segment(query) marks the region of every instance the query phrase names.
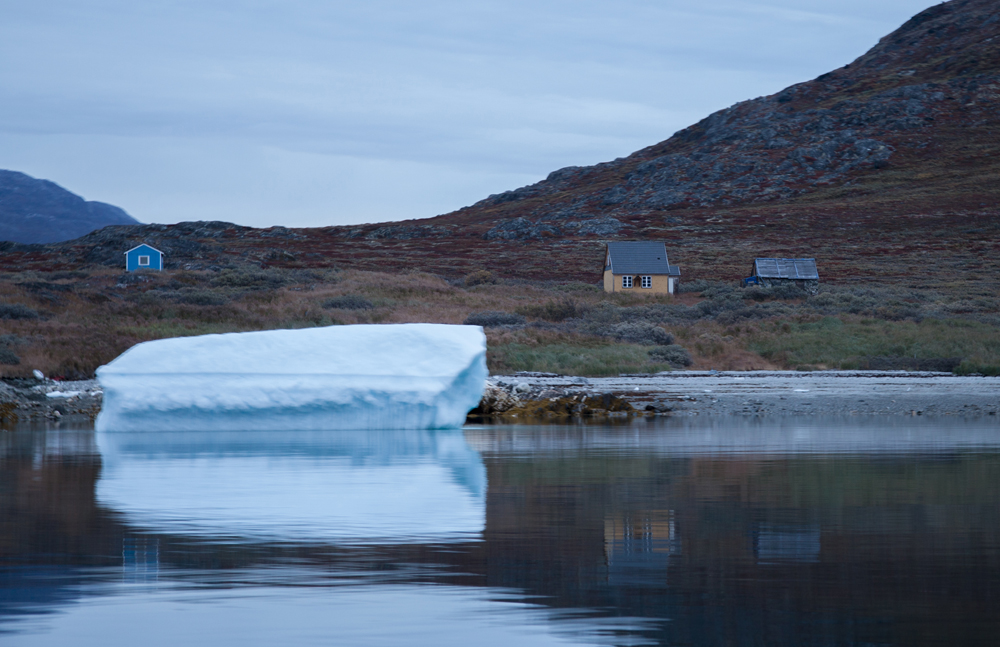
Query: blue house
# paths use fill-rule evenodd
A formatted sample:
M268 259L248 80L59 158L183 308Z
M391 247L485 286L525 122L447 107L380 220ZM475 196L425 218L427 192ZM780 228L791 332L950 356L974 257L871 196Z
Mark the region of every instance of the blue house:
M163 253L160 251L146 244L141 244L125 252L126 260L126 271L135 271L140 269L163 270Z

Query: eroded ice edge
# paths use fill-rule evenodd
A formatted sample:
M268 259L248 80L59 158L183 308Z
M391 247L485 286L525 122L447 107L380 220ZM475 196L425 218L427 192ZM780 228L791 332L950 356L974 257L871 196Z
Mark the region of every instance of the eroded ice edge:
M307 329L218 334L159 340L138 344L96 372L105 394L102 410L96 421L97 431L424 429L460 428L469 410L479 403L487 376L485 335L480 327L433 324L336 326Z

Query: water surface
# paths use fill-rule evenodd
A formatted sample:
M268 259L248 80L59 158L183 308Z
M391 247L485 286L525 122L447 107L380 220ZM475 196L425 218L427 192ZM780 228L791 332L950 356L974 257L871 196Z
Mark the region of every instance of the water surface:
M994 645L1000 631L1000 426L993 420L852 418L829 420L647 420L612 426L483 426L443 432L378 432L97 434L89 430L6 431L0 438L0 643L16 645L400 645L564 645L568 644L761 645Z

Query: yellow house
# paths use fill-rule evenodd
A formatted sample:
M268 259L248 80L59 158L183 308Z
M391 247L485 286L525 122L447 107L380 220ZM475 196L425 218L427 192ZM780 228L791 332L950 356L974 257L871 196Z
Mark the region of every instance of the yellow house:
M664 242L632 241L608 243L604 271L604 291L609 292L628 292L670 294L675 293L680 277L680 267L669 265Z

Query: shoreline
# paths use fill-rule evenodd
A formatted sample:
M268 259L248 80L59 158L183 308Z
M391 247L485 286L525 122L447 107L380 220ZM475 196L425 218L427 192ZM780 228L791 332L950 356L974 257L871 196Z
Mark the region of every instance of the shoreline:
M587 378L535 373L491 376L490 381L523 401L538 401L609 393L627 402L640 413L678 416L719 415L769 416L892 415L997 416L1000 411L1000 377L959 376L949 373L894 371L677 371L652 375L626 375L604 378Z
M93 421L99 413L103 399L103 393L97 380L59 381L48 379L32 379L7 379L0 381L0 420L3 424L45 421Z
M489 376L485 395L501 402L490 411L469 417L475 421L533 422L588 418L610 418L634 415L661 416L748 416L752 417L881 415L994 417L1000 423L1000 377L959 376L949 373L894 371L676 371L668 373L597 378L536 373ZM93 421L101 409L103 394L97 381L7 380L0 382L0 419L5 423L52 421L74 422Z

